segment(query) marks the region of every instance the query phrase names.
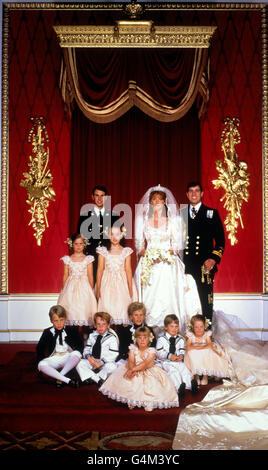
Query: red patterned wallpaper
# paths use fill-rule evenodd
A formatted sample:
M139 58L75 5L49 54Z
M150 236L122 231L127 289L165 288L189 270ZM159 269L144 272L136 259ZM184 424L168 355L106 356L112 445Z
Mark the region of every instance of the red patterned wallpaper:
M226 212L220 199L224 193L222 189L215 190L211 181L217 178L218 173L215 166L215 160L223 157L220 139L223 128L222 119L228 116L240 118L239 130L241 135L241 143L235 147L239 158L247 162L250 175L249 202L242 205L242 215L244 230L240 227L237 233L239 243L232 247L228 238L226 248L219 270L218 274L215 278L215 292L262 292L262 268L263 264L262 229L262 105L261 78L261 45L260 12L248 12L222 12L215 15L215 22L217 29L213 42L211 58L211 70L212 86L209 106L207 114L201 125L201 150L202 158L201 169L202 181L206 189L205 200L208 205L218 208L224 221Z
M56 11L35 11L11 10L10 17L9 81L10 85L9 102L10 111L9 150L10 156L9 191L9 292L14 293L51 293L60 291L62 267L59 258L67 252L64 242L68 234L69 213L70 122L64 110L58 85L60 65L60 51L52 26L58 23L93 23L97 20L92 12ZM245 228L238 231L239 243L233 248L227 240L227 247L215 284L215 292L262 292L262 191L261 168L262 150L261 127L261 59L260 11L240 11L190 12L179 12L176 17L177 23L198 24L215 24L217 28L211 50L211 96L207 114L201 123L201 176L205 189L205 202L219 209L224 220L225 212L220 202L221 190L215 191L210 180L217 178L215 160L222 157L220 138L222 130L222 119L228 115L239 117L242 142L237 148L238 156L248 162L251 181L249 203L244 205L242 214ZM56 201L49 206L48 215L49 226L44 235L41 247L37 247L32 230L28 225L30 218L25 201L26 191L19 184L27 167L27 160L32 148L26 140L31 127L29 119L30 115L44 115L47 119L47 129L50 140L50 167L53 177L53 187L56 193ZM99 23L108 22L107 13L99 15ZM160 17L163 22L164 13Z
M70 134L70 123L64 113L62 101L58 86L58 82L60 63L60 51L56 44L55 36L52 26L55 21L55 12L44 13L37 11L32 12L10 11L10 47L9 58L10 98L9 102L10 116L10 159L9 202L9 292L14 293L44 293L57 292L61 285L61 268L59 259L65 252L64 240L68 229ZM49 204L48 215L49 228L44 233L41 247L37 246L33 233L33 228L28 226L30 215L27 211L29 207L25 202L26 196L26 189L20 186L20 182L23 177L23 172L27 170L27 161L32 149L27 140L31 125L29 118L32 115L37 116L41 115L47 118L47 129L50 141L50 158L49 167L53 176L53 187L56 193L56 201Z

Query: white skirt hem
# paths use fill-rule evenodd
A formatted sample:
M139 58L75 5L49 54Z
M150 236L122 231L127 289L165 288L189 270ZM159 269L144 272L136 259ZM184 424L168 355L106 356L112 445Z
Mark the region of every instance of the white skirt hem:
M166 409L175 407L179 407L179 403L178 401L166 402L160 402L156 401L152 402L148 401L138 401L126 398L119 395L113 393L106 389L101 387L100 390L103 394L108 396L110 398L117 401L129 405L127 406L142 408L140 407L155 409L159 408L160 409Z

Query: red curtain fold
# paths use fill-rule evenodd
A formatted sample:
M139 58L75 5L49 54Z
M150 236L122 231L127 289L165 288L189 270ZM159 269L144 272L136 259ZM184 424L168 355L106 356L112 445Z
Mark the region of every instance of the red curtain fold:
M75 231L81 206L91 201L91 190L95 184L101 184L107 186L109 194L112 198L112 206L119 203L124 203L130 205L134 216L135 207L148 187L159 184L169 187L179 202L185 202L185 192L188 181L198 177L200 161L199 150L199 120L195 106L181 119L171 123L163 123L152 119L137 108L133 108L117 120L107 124L99 124L88 120L76 105L72 115L71 159L70 206L70 233Z
M191 80L195 57L195 49L170 49L158 51L159 50L143 49L118 50L112 49L76 49L76 61L80 90L84 99L94 106L102 107L107 105L118 98L127 88L129 81L135 81L138 87L142 89L151 96L155 100L164 105L177 107L187 92Z
M99 123L87 118L80 108L79 104L75 104L72 114L71 163L70 232L75 231L81 207L91 200L91 191L94 185L99 184L106 185L112 198L112 206L119 203L129 204L134 218L135 205L148 188L159 183L170 188L179 202L184 201L185 189L188 181L197 178L199 174L199 123L197 106L193 106L184 116L171 122L164 122L152 118L136 107L132 107L120 117L109 122ZM196 50L166 50L132 49L128 50L100 49L76 49L75 54L78 84L82 98L92 106L102 108L117 100L127 88L130 80L135 81L138 86L154 99L164 105L175 107L182 102L190 87L196 55Z
M71 105L75 100L86 117L94 122L107 123L119 118L135 106L151 117L163 122L170 122L181 118L189 111L197 96L201 96L199 117L203 114L209 98L207 77L208 67L208 50L200 48L183 50L179 49L156 50L146 49L115 50L108 49L85 49L67 48L63 50L64 58L61 71L60 83L63 99L70 111Z

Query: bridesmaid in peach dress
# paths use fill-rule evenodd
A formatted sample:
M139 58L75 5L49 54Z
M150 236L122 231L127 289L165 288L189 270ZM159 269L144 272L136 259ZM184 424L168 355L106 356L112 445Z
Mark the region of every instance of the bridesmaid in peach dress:
M150 347L151 337L152 333L147 326L137 328L135 332L136 343L129 346L129 357L126 363L116 369L103 384L99 390L110 398L128 405L129 409L136 407L143 408L147 411L152 411L157 408L164 409L179 406L178 395L174 385L168 374L159 366L155 365L156 352L155 348Z
M98 300L98 311L107 311L112 317L111 324L117 325L120 324L129 324L128 309L129 304L137 300L138 296L136 286L132 276L131 259L131 255L134 251L129 247L123 247L123 242L124 232L118 227L112 227L110 230L110 247L100 247L96 249L98 256L98 265L96 287L96 296Z
M207 385L208 381L208 376L213 376L217 379L230 377L230 373L228 360L223 350L211 340L212 333L211 330L206 331L206 320L204 316L198 314L191 317L191 325L192 331L187 331L186 334L187 339L186 346L186 352L184 362L192 374L196 378L198 385ZM199 376L202 376L201 380Z
M74 234L67 241L72 252L71 256L65 256L60 259L64 262L63 283L63 287L58 298L58 304L65 308L67 315L67 319L66 324L73 326L93 326L93 316L97 310L97 303L93 289L93 265L94 257L89 255L87 257L84 253L85 245L85 239L79 234Z

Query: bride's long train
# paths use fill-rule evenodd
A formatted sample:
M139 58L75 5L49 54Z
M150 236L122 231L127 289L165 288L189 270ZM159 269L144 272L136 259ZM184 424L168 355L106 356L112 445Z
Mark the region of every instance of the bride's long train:
M249 339L244 331L248 329L246 324L236 316L229 315L217 310L213 316L213 340L218 343L224 349L229 360L231 375L231 380L224 380L222 384L212 389L201 402L187 406L180 415L176 432L173 443L173 450L268 450L268 343L262 342L257 339Z

